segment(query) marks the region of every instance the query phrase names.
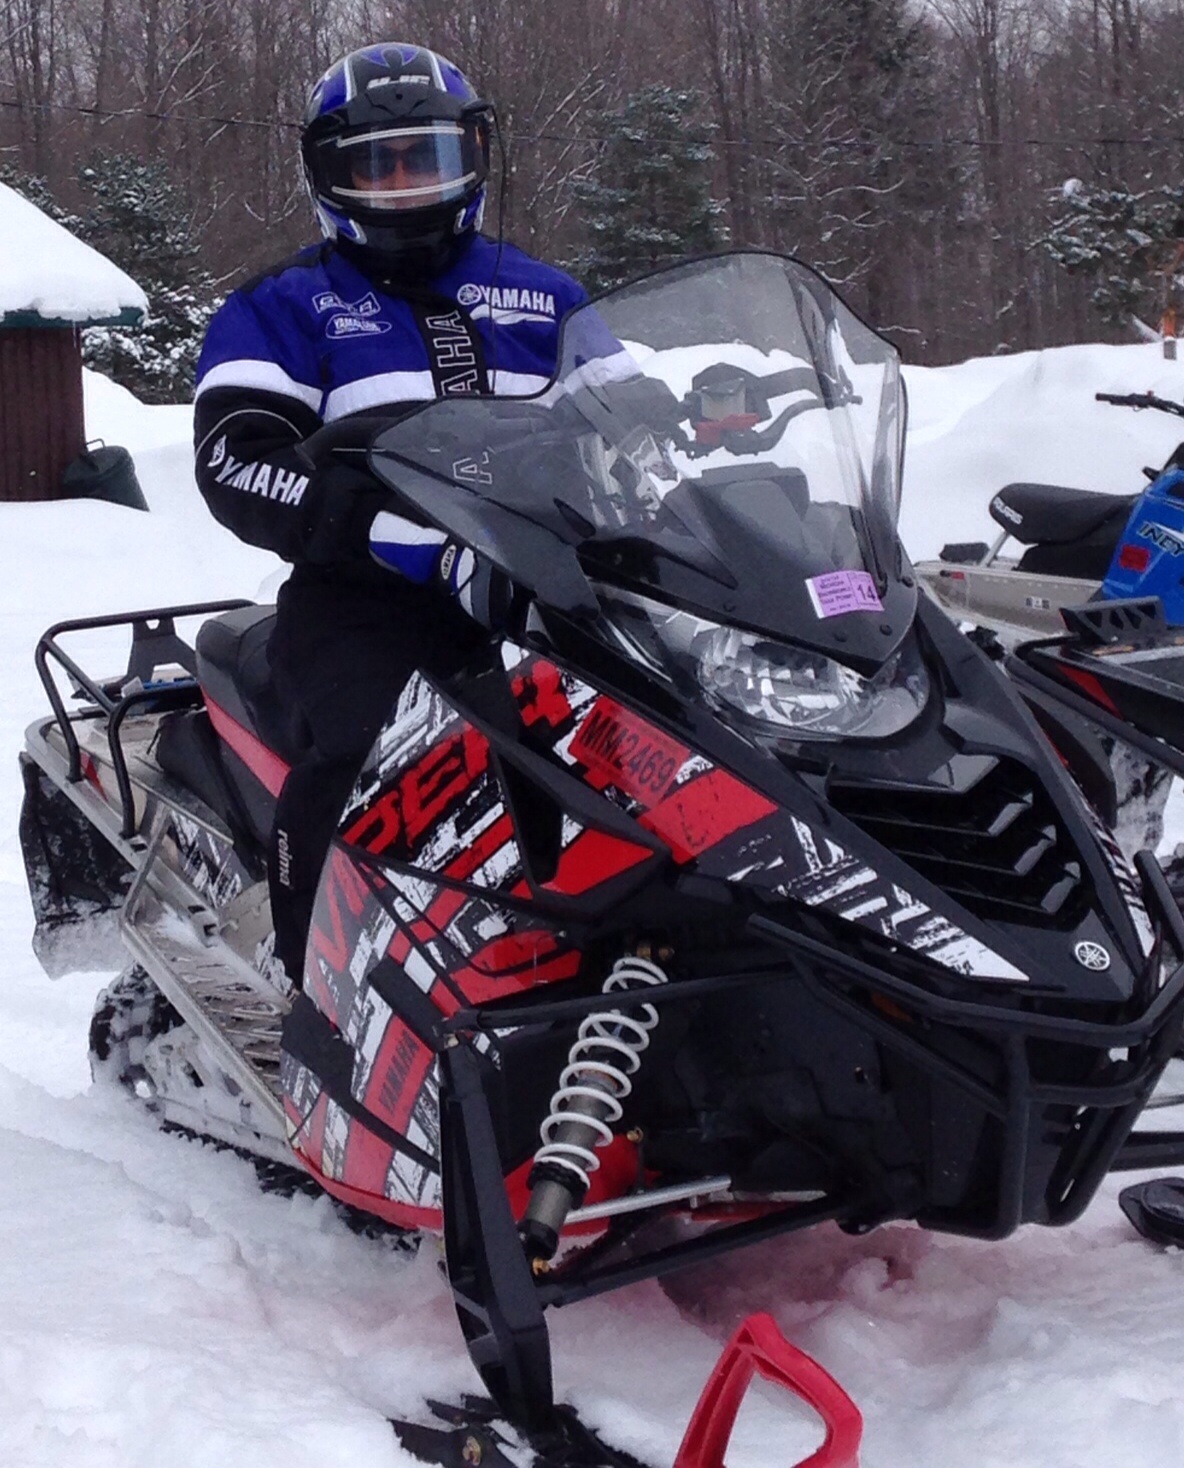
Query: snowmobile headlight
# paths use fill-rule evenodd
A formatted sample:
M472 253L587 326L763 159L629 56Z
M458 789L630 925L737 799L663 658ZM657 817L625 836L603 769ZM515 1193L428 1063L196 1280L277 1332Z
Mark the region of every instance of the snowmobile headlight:
M826 656L771 640L737 629L719 625L696 640L700 681L712 703L733 709L752 722L799 736L883 738L904 728L919 714L928 697L928 681L921 659L908 660L899 652L870 679Z
M900 731L915 719L928 700L929 681L918 651L911 639L870 678L824 655L734 627L718 624L630 593L600 587L602 607L616 639L634 659L680 683L693 682L717 709L741 720L757 734L796 738L885 738Z

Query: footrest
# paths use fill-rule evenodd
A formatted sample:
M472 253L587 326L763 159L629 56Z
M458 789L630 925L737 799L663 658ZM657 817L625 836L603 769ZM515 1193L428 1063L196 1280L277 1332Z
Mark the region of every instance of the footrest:
M280 1076L280 1031L290 1002L218 937L191 932L144 886L130 896L121 919L124 941L155 983L199 1037L207 1052L241 1092L238 1101L243 1126L276 1143L288 1155ZM194 913L195 922L200 926L200 913Z

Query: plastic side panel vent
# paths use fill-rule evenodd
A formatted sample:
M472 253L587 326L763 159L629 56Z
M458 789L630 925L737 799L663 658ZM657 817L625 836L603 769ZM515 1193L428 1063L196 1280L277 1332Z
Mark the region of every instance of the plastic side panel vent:
M1024 767L1010 761L992 760L983 775L963 790L925 790L835 783L830 789L835 805L871 836L981 918L1034 923L1041 926L1072 926L1088 896L1079 861L1049 799Z
M740 1406L754 1373L797 1394L819 1414L826 1426L826 1439L820 1448L798 1464L796 1468L857 1468L862 1429L861 1414L841 1386L814 1360L784 1339L770 1315L759 1313L747 1318L726 1346L700 1398L677 1455L673 1468L724 1468L724 1456Z

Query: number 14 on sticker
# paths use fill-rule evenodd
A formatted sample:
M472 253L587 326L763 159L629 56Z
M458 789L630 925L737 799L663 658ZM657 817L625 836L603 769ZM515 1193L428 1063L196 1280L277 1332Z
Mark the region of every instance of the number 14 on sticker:
M866 571L842 570L806 579L806 584L816 615L823 619L849 612L862 611L881 612L883 607L872 576Z

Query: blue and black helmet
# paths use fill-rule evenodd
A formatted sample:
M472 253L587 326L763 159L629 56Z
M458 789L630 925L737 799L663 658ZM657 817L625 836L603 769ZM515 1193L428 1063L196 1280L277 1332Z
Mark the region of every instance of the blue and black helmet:
M454 64L425 47L392 42L369 45L338 60L313 87L305 116L300 148L307 183L323 234L373 266L396 268L402 273L431 275L445 268L480 225L484 207L493 111Z

